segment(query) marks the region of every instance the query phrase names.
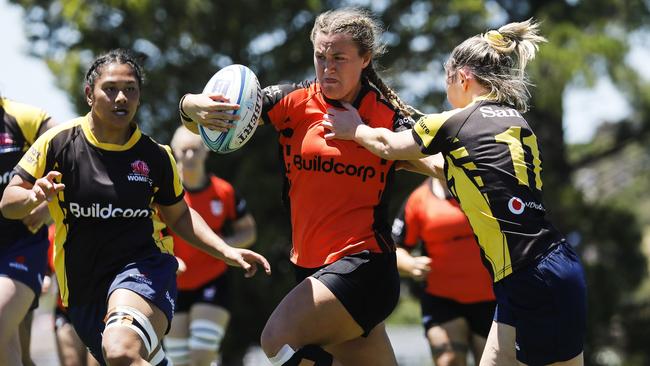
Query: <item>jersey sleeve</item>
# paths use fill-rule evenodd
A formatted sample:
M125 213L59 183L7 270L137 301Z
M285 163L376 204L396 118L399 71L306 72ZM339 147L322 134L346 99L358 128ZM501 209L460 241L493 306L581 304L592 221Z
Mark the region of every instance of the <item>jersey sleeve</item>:
M313 83L310 81L304 81L300 83L282 84L265 87L262 91L263 98L261 118L264 124L270 124L275 126L279 130L279 124L285 121L289 113L289 101L286 97L294 91L300 89L307 88Z
M404 114L399 111L397 111L393 119L393 131L396 132L400 132L406 130L412 129L415 123L414 119L409 116L405 116Z
M25 180L33 184L38 179L44 176L46 172L52 169L53 165L53 155L50 150L51 138L55 135L52 133L45 133L34 142L23 156L14 169L15 173Z
M413 137L420 147L422 153L432 155L443 151L451 135L448 131L448 122L450 117L457 113L455 109L454 111L448 111L436 114L431 114L421 117L415 124L412 130Z
M175 160L170 147L166 145L161 145L162 150L164 151L162 168L163 170L162 179L157 190L154 195L154 202L167 206L173 205L183 199L184 191Z
M12 103L10 113L15 116L22 133L25 139L29 145L33 144L36 140L37 134L42 125L52 118L42 109L21 103Z

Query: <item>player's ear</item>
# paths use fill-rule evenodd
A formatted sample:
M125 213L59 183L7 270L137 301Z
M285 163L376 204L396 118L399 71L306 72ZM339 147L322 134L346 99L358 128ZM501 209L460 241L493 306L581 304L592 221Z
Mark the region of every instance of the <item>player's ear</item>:
M86 85L84 89L84 92L86 97L86 101L89 106L92 107L93 102L93 98L92 91L89 85Z

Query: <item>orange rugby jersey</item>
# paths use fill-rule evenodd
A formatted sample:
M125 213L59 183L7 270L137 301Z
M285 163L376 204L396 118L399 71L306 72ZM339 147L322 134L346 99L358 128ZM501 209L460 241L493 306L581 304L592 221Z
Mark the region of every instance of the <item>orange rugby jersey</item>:
M186 193L184 197L186 203L200 214L214 232L220 235L224 235L224 229L228 228L228 223L235 221L247 213L246 202L239 198L231 184L211 174L205 187L195 190L185 189ZM180 290L189 290L196 289L224 273L227 269L227 264L192 246L177 235L170 228L169 233L174 237L174 252L176 256L181 258L187 265L187 271L177 276L177 285Z
M378 158L353 141L335 140L326 141L321 123L328 108L342 106L336 101L327 99L322 93L318 82L303 82L299 84L273 86L265 88L262 117L265 123L273 125L278 132L285 179L285 201L290 207L293 245L291 261L300 267L313 268L331 263L344 256L366 250L373 252L394 252L394 244L391 238L387 212L388 193L394 173L393 162ZM357 98L352 104L358 110L363 121L373 127L383 127L395 131L411 128L413 120L400 114L373 86L365 81Z
M421 240L427 255L432 259L431 270L426 281L426 292L432 295L449 298L462 303L469 303L494 300L491 276L482 263L479 248L468 220L455 199L440 199L432 193L430 178L421 184L407 199L400 213L393 223L393 234L397 242L408 248L414 248Z

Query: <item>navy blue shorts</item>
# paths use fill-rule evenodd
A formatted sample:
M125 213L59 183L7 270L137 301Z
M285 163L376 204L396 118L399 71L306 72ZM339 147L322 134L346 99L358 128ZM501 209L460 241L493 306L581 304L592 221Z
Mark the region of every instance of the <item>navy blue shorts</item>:
M17 241L5 248L0 248L0 276L7 277L20 282L26 285L34 292L35 298L30 310L35 309L38 305L38 301L41 291L43 280L47 267L47 255L49 244L47 236L47 230L45 227L35 234Z
M487 339L495 312L496 301L489 301L469 303L462 303L451 299L424 293L420 300L422 316L422 323L424 327L425 333L431 328L435 326L439 326L449 321L460 318L464 319L467 323L471 332Z
M400 282L396 264L396 253L372 253L366 250L359 253L346 256L324 267L308 269L296 266L296 279L300 282L308 276L316 278L330 290L342 304L353 318L364 331L363 336L367 337L372 329L387 318L395 308L399 299L400 289Z
M229 310L228 297L229 299L229 271L226 272L217 277L198 288L193 290L178 290L176 313L188 313L193 305L200 303L218 306L223 308Z
M173 255L161 253L127 265L118 273L106 292L106 297L94 303L84 304L71 304L67 309L68 316L80 338L100 364L105 365L102 354L102 333L105 327L104 319L107 314L107 302L111 293L118 289L127 289L136 293L148 300L154 305L164 312L168 320L168 331L174 311L176 295L176 271L178 263Z
M534 265L524 268L494 284L494 290L497 300L497 308L494 319L497 322L507 324L516 328L516 348L517 360L531 366L544 365L571 359L582 353L586 322L586 287L583 270L578 257L568 243L563 241L551 249Z

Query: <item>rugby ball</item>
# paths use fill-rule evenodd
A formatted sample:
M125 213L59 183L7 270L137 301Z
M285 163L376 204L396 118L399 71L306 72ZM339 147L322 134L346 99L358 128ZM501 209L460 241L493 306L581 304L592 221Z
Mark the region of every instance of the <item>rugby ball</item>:
M202 93L219 93L227 97L231 103L239 104L239 110L228 112L234 115L238 115L239 119L235 121L235 127L225 132L211 130L199 125L199 133L204 143L210 150L224 154L234 151L242 147L252 136L257 126L262 107L262 94L259 82L255 74L246 66L235 64L223 68L213 75L204 88Z

